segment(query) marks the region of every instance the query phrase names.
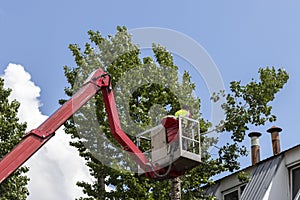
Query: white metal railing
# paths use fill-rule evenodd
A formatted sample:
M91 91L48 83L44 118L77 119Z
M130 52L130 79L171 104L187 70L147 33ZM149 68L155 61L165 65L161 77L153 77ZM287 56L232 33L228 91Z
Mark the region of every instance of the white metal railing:
M167 135L164 126L161 124L145 131L144 131L136 136L136 145L143 150L143 154L144 152L150 160L154 159L154 160L170 156L179 150L180 150L180 155L187 156L192 159L197 160L201 157L200 129L199 121L183 116L178 116L178 130L176 138L174 138L172 142L168 143L166 140ZM142 142L145 142L147 144L148 148L143 149L142 146ZM157 136L161 137L161 141L157 142ZM155 143L151 143L154 141L154 137L156 136ZM161 144L163 139L165 144ZM166 151L162 150L166 148Z
M179 116L179 136L180 148L184 151L186 151L199 155L201 154L200 132L200 130L199 121L187 117L181 116Z

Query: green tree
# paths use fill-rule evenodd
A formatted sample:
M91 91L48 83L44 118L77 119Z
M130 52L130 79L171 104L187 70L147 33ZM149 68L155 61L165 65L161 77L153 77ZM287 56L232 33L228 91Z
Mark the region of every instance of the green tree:
M209 131L210 123L203 119L200 112L200 100L192 95L196 85L191 82L191 75L185 71L182 77L178 77L178 67L174 64L172 55L163 47L156 45L152 46L153 56L140 58L140 51L137 45L133 44L125 27L118 27L115 36L102 37L100 32L88 31L92 43L86 43L83 52L78 45L70 45L77 67L72 68L65 66L63 70L71 87L65 88L66 94L71 96L85 80L91 72L100 67L112 76L112 83L116 98L118 113L122 123L122 128L128 135L132 136L158 124L162 116L168 114L173 114L179 109L181 105L186 104L193 108L193 118L199 121L202 134L201 138L205 143L202 148L204 152L210 146L214 145L217 141L209 137ZM85 158L91 174L94 178L94 183L81 182L77 183L89 197L79 199L170 199L171 185L170 180L158 181L153 181L121 169L134 167L127 155L117 150L111 144L118 146L111 136L101 95L97 95L65 124L65 131L75 139L70 144L78 149L80 156ZM268 103L275 99L275 95L284 85L288 79L287 73L283 70L276 70L272 68L259 69L260 80L251 82L245 85L235 81L230 83L230 91L227 95L222 91L213 95L212 100L217 101L222 94L227 100L222 106L225 112L225 119L213 130L227 134L231 134L232 141L220 148L218 157L212 157L208 154L204 154L200 165L181 177L181 183L182 199L189 199L210 198L203 195L202 185L212 183L211 177L225 171L233 171L239 168L238 158L247 154L246 148L241 143L250 124L259 126L277 119L271 112L272 107ZM111 186L113 190L107 190L104 186ZM106 166L121 166L118 171L117 167L111 168ZM86 116L94 116L94 120L90 120ZM101 154L101 159L95 155ZM109 160L106 156L115 158ZM103 135L99 134L100 129ZM96 120L97 125L93 124ZM104 160L108 160L105 164Z
M8 98L9 98L11 91L10 89L4 89L4 80L0 77L0 96L1 100L0 107L0 160L15 147L21 140L26 128L26 123L18 123L19 120L17 116L18 109L20 105L16 100L9 102ZM28 167L21 167L5 180L1 183L0 188L0 200L6 200L17 199L19 200L26 199L29 194L26 186L29 180L30 179L23 174L28 171Z

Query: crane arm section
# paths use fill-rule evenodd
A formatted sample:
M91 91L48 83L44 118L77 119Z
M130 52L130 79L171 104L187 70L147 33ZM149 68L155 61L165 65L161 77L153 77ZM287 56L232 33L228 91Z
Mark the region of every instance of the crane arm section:
M0 183L4 180L18 168L51 138L55 135L55 131L80 108L101 89L95 84L92 77L74 96L65 103L53 114L46 120L37 128L32 130L26 134L21 142L8 154L0 161ZM100 71L97 73L96 71L95 75L98 75Z
M102 91L102 94L112 134L117 141L123 146L126 151L132 152L135 160L140 166L142 168L146 171L149 166L149 161L139 149L121 129L117 111L112 88L111 90L110 76L101 69L98 69L92 73L86 82L79 91L78 91L65 103L37 128L32 130L25 135L20 143L0 161L0 183L7 178L28 159L46 143L50 139L55 135L55 131L60 127L79 109L94 96L97 92ZM156 177L151 171L148 175L150 177Z

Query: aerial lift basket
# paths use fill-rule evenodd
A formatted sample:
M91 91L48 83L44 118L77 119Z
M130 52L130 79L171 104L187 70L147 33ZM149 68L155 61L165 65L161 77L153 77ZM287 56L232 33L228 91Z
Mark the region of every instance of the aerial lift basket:
M165 167L172 166L173 170L179 172L184 172L197 166L201 161L200 127L198 121L187 117L179 116L178 119L172 116L167 116L162 120L162 124L141 133L137 135L137 144L140 148L142 142L148 142L149 149L144 152L148 157L151 162L154 166ZM139 174L143 174L145 172L139 168Z

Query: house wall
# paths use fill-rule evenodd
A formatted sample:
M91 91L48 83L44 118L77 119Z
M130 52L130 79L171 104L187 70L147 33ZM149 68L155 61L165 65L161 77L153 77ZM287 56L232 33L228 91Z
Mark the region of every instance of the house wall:
M220 180L220 184L214 195L216 196L217 200L222 200L224 192L228 192L244 184L239 181L237 177L238 173L235 173L231 175L224 178ZM252 168L249 168L244 171L251 173Z
M267 191L263 199L264 200L276 200L274 199L288 200L290 199L289 184L289 173L284 161L278 166L278 167L277 171L271 182Z
M290 169L294 167L300 166L300 146L298 146L298 147L291 150L292 151L287 151L285 154L285 166L288 172L287 176L288 186L288 190L290 197L288 199L290 200L291 198L291 190Z
M222 200L221 190L218 188L215 194L214 194L217 200Z
M292 166L300 164L300 147L296 148L292 150L285 153L285 162L287 167L292 167Z
M269 185L264 195L263 200L291 200L291 196L290 181L290 173L289 171L291 167L300 166L300 146L298 146L284 152L284 157L280 164ZM230 191L236 187L241 185L237 177L237 173L234 173L217 181L220 183L218 188L215 193L218 200L222 200L224 192ZM253 166L246 169L246 171L250 172L255 168Z

